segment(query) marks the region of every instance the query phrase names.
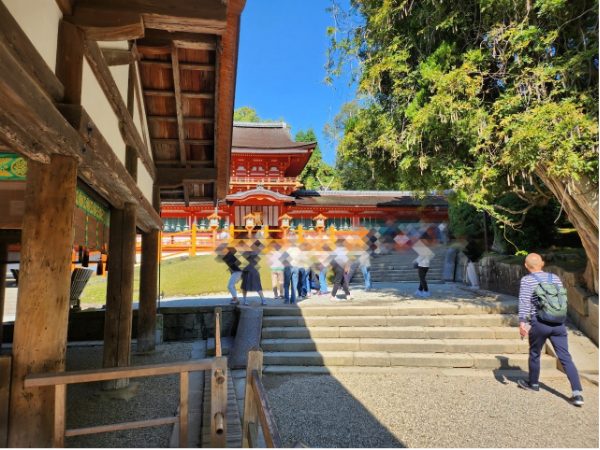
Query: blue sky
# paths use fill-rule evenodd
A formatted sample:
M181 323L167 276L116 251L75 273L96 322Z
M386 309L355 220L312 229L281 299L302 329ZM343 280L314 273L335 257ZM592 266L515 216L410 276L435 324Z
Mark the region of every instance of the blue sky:
M248 0L242 15L236 90L235 107L248 106L253 107L262 119L284 119L291 127L292 136L299 130L314 129L325 161L331 164L335 162L335 148L323 136L323 126L338 113L342 104L353 99L355 89L349 86L347 79L339 79L331 86L324 84L326 53L329 43L325 28L333 24L333 19L326 9L330 4L329 0Z

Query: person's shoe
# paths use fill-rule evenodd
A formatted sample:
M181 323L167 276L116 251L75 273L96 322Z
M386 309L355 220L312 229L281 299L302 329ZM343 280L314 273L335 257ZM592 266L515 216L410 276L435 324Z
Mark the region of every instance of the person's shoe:
M231 305L238 305L239 303L240 302L236 299L232 299L230 302Z
M423 291L421 295L421 297L426 298L431 297L431 293L428 291Z
M539 384L530 384L528 380L519 379L517 382L518 386L523 389L528 390L535 391L535 392L539 391Z
M415 291L414 295L418 297L423 297L422 293L423 292L418 290L416 291Z
M267 302L266 301L262 301L261 304L263 306L267 306Z
M330 300L336 302L341 301L341 299L339 299L335 296L330 296Z
M243 304L243 306L247 306L250 304L246 301L244 301Z
M582 407L584 403L584 399L583 399L582 395L575 395L569 400L571 404L578 407Z
M346 295L346 300L351 300L354 298L350 295L348 295L347 297Z

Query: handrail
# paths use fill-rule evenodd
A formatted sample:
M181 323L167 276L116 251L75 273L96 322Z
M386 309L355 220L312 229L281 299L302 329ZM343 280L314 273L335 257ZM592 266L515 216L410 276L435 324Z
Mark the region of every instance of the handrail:
M258 425L260 421L267 448L278 448L283 446L276 423L269 403L267 393L261 381L263 356L261 349L253 349L248 354L248 360L246 382L242 436L243 447L260 447L257 441L258 433Z
M215 310L215 357L222 357L221 336L221 320L222 308L218 307Z
M109 368L56 373L34 374L26 376L24 382L24 388L41 387L54 387L54 424L53 447L64 447L64 441L65 437L100 433L105 432L157 426L174 423L179 423L179 447L187 447L188 441L188 420L189 372L211 370L213 395L219 398L226 397L227 384L223 382L227 375L227 362L225 357L212 358L165 364ZM143 377L169 375L178 373L180 377L179 415L174 417L165 417L131 422L71 429L66 429L66 385L81 383ZM225 417L226 411L226 402L211 402L211 411L213 411L211 441L224 444L225 430L215 425L219 417Z

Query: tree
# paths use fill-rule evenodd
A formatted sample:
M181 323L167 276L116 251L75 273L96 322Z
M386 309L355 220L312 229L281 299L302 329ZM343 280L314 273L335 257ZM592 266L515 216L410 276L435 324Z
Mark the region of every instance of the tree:
M259 117L255 109L247 106L243 106L235 109L234 114L234 121L243 122L264 122Z
M323 189L321 188L335 189L339 189L339 182L332 167L323 161L321 150L317 144L308 162L298 180L303 184L306 189ZM295 136L295 142L316 142L317 140L313 128L306 131L298 131Z
M519 229L532 207L543 207L554 197L577 230L587 254L591 288L597 291L598 279L598 4L596 0L423 0L418 2L403 0L351 0L351 9L345 12L334 2L332 7L338 27L329 30L331 38L329 73L333 75L340 72L351 59L359 60L359 92L371 99L352 120L357 122L348 127L338 149L339 159L360 155L382 161L392 167L388 169L414 188L452 188L460 201L465 201L511 227ZM499 199L510 191L523 202L519 210L504 206Z

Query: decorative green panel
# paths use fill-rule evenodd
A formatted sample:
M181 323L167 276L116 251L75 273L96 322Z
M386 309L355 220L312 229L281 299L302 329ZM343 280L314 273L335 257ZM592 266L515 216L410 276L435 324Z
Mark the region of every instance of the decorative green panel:
M27 164L25 159L18 155L13 153L0 153L0 180L25 180L27 171Z
M109 225L109 210L98 203L85 193L81 189L77 188L76 195L76 206L85 212L85 214L94 217L98 221L107 226Z

